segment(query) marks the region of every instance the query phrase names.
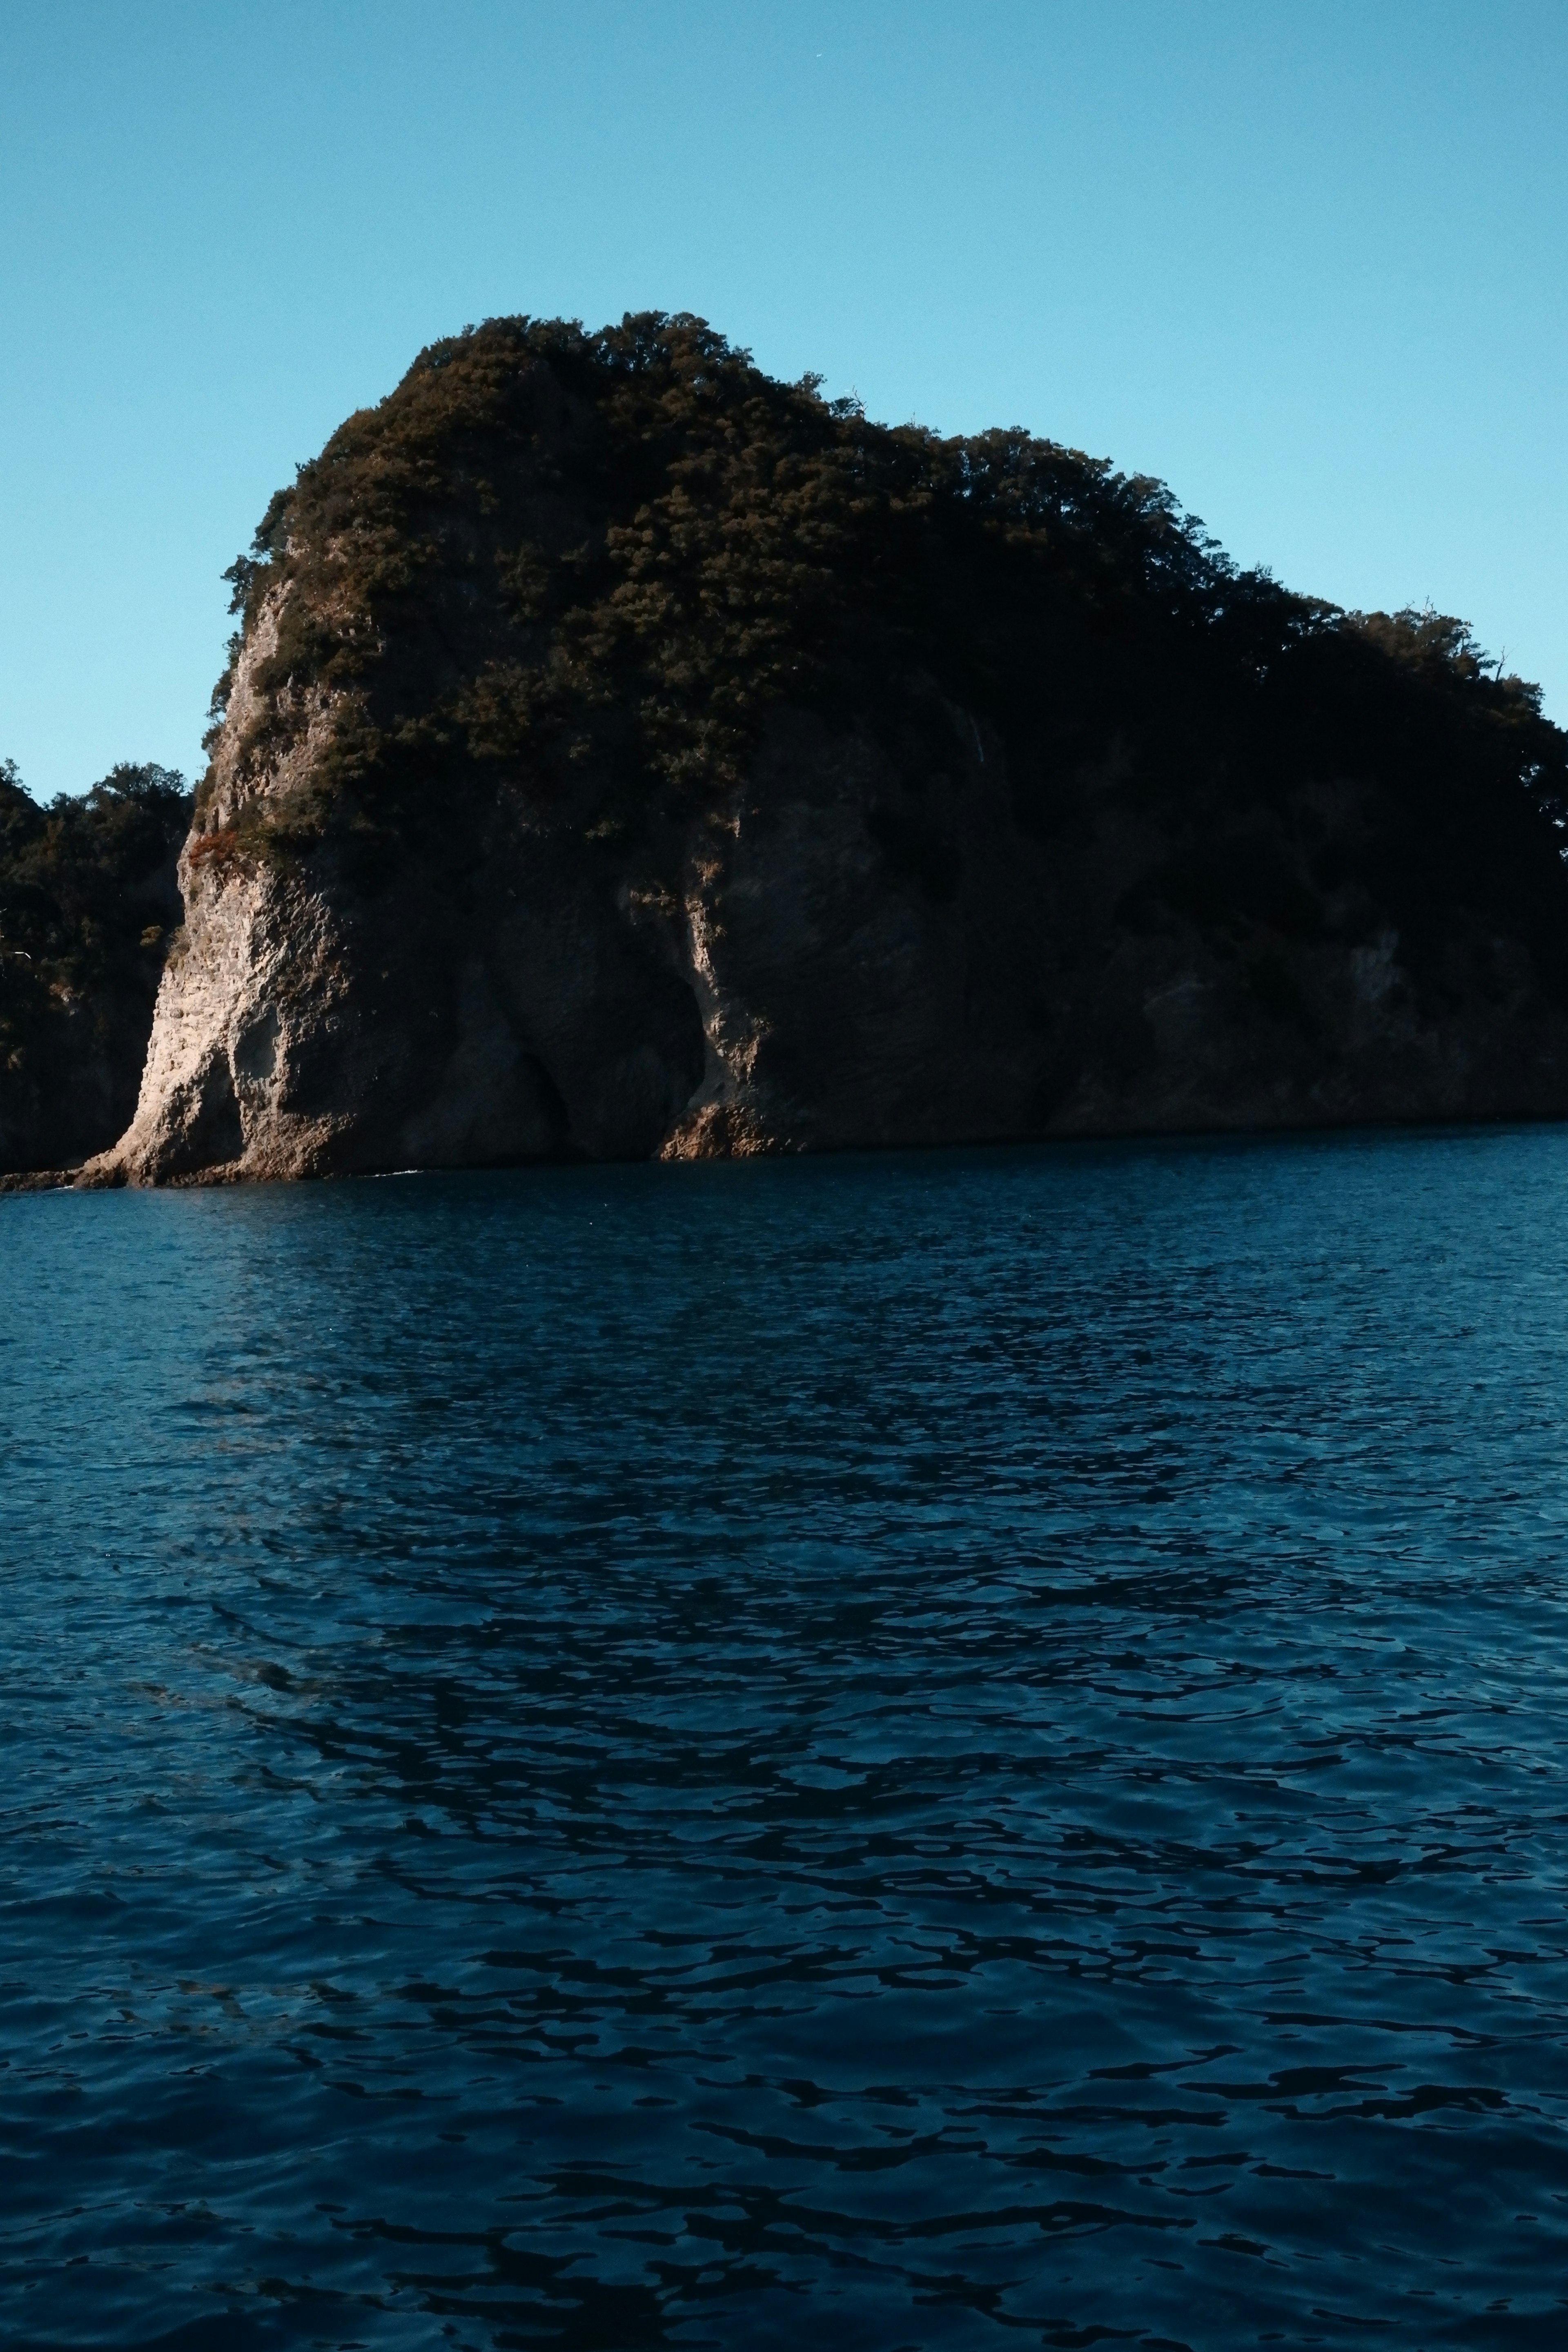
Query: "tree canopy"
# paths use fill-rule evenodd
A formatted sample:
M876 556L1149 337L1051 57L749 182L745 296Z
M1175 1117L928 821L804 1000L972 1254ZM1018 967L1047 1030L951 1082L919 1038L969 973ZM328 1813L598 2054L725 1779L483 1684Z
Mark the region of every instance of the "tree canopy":
M237 761L240 777L272 769L323 722L330 740L297 792L270 799L264 824L277 839L441 834L475 798L594 809L605 825L715 803L744 775L771 708L806 701L894 727L905 684L919 677L986 719L1005 743L1021 822L1047 825L1054 796L1110 747L1150 793L1280 791L1307 772L1362 775L1440 803L1446 791L1528 792L1555 820L1568 811L1568 740L1542 716L1539 691L1489 662L1464 623L1429 612L1352 614L1236 566L1163 484L1010 427L965 437L870 423L855 402L823 400L818 379L777 383L699 318L645 313L593 334L572 321L500 319L429 347L380 405L353 415L268 505L251 550L229 572L244 631L268 611L277 633ZM213 706L221 724L234 677L232 657Z
M181 775L153 763L121 763L83 795L62 794L43 807L26 793L13 761L0 761L0 1165L53 1164L110 1142L134 1096L166 945L182 919L174 866L190 819L192 798ZM80 1130L78 1111L88 1096L97 1104L103 1132ZM78 1082L85 1057L94 1060L100 1074L85 1096Z

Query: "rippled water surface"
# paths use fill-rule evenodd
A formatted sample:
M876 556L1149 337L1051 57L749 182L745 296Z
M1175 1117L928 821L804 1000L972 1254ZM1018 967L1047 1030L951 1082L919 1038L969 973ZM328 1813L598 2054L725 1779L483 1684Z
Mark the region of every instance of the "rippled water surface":
M0 2343L23 2346L945 2347L1017 2344L1562 2347L1568 2339L1568 1132L1547 1131L405 1179L329 1187L0 1201Z

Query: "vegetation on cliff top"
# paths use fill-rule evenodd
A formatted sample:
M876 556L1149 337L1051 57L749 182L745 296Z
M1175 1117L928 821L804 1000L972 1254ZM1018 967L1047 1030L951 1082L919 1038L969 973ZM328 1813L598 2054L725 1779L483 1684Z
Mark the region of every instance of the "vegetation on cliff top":
M318 745L297 786L256 816L273 839L452 843L470 831L463 813L510 800L588 813L608 835L657 813L715 807L745 772L770 709L784 702L853 711L858 724L894 730L915 680L975 713L1004 745L1019 823L1047 830L1076 778L1108 761L1149 799L1278 797L1307 776L1368 781L1420 804L1433 858L1468 840L1478 792L1496 807L1502 835L1516 834L1528 803L1555 824L1568 814L1568 739L1542 716L1538 690L1488 661L1463 623L1430 613L1351 614L1234 565L1162 485L1010 428L963 438L869 423L854 402L823 400L817 380L776 383L699 319L645 314L595 334L563 321L497 320L426 349L380 406L353 415L268 507L252 548L229 574L246 632L268 611L278 630L238 758L239 777L273 768L314 724ZM221 723L234 677L233 659L214 697Z
M83 796L60 795L46 808L26 793L13 761L0 761L0 1166L55 1164L112 1142L134 1097L167 940L182 919L174 866L193 807L182 776L156 765L121 763Z

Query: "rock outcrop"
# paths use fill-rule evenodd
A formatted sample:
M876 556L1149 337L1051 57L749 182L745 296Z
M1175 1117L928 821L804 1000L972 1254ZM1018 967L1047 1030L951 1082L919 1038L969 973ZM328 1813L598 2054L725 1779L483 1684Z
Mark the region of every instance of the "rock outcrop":
M1465 631L1433 615L1346 616L1235 572L1158 488L1016 434L961 444L874 427L812 386L773 385L697 322L640 320L601 336L504 320L426 354L386 404L352 421L274 507L236 582L245 616L180 877L187 917L164 969L135 1119L89 1179L157 1183L583 1157L691 1156L1068 1134L1568 1114L1568 886L1560 852L1565 744L1521 683L1490 676Z

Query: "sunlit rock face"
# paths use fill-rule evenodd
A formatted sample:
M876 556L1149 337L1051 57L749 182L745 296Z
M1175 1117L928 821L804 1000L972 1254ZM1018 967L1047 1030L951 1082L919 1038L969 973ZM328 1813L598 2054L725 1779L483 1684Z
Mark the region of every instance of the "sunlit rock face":
M180 877L187 919L166 961L135 1118L89 1181L188 1181L579 1158L688 1157L1062 1135L1568 1113L1568 887L1560 853L1565 745L1521 682L1490 677L1461 628L1431 615L1347 616L1231 569L1160 488L1016 433L948 442L768 380L698 321L647 319L605 333L502 320L425 353L388 402L351 420L272 508L236 582L244 616Z

